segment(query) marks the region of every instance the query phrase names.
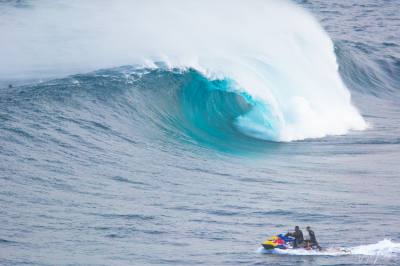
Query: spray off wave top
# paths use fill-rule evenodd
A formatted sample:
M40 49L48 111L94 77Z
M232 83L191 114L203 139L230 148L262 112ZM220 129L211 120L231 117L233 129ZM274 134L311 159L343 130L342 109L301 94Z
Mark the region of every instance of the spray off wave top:
M5 21L0 26L4 41L0 54L4 63L0 68L0 78L11 77L42 77L53 75L61 75L126 64L139 65L145 68L157 68L161 61L166 68L194 69L210 80L226 80L228 85L223 89L240 94L253 107L236 118L231 122L243 134L256 138L275 141L288 141L322 137L329 135L344 134L350 130L361 130L366 127L366 123L351 102L350 94L340 78L332 42L316 20L299 7L287 1L276 0L226 1L185 1L181 0L165 1L70 1L66 2L43 0L20 7L9 6L3 10Z

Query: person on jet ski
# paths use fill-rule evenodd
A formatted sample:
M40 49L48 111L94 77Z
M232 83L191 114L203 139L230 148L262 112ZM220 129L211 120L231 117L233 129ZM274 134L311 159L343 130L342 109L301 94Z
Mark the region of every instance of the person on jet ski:
M311 248L316 247L320 250L321 250L321 248L318 243L316 239L315 234L313 230L311 230L310 226L307 226L306 229L308 233L305 238L306 246L307 248Z
M299 228L299 226L295 226L295 231L293 233L289 233L285 236L291 236L295 238L295 239L293 243L293 248L296 248L300 245L299 244L303 243L304 240L302 231Z

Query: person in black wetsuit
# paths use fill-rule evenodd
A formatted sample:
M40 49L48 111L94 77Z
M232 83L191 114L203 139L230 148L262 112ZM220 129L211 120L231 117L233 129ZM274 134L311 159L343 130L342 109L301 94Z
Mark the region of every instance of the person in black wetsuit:
M285 236L291 236L295 238L293 245L293 248L296 248L300 245L298 244L302 244L304 240L302 231L299 228L299 226L295 226L295 231L293 233L289 233Z
M306 229L308 232L309 237L308 238L307 243L307 247L317 247L320 251L321 249L321 248L318 243L316 239L315 234L313 230L311 230L310 226L307 226Z

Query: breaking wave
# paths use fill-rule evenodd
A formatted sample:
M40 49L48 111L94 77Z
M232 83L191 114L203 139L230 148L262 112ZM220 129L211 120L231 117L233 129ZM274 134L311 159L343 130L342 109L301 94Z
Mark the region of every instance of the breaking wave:
M82 1L42 1L21 6L10 5L3 10L5 21L0 27L5 36L0 55L4 59L0 69L0 77L31 78L56 76L122 65L134 65L137 71L147 70L153 73L179 73L174 82L184 83L185 88L178 88L184 93L179 100L182 113L176 113L172 120L179 120L183 117L187 123L184 127L202 133L195 136L209 135L213 138L232 136L238 133L247 137L271 141L290 141L344 134L351 130L361 130L366 128L366 123L351 102L350 92L343 83L339 74L332 41L314 18L301 8L287 1L276 0L243 2L238 0L230 1L191 1L175 0L174 5L169 1L127 1L119 0L114 2ZM157 88L169 91L172 80L163 79L164 84L159 83ZM146 75L147 82L154 84L158 81L147 79L156 75ZM186 83L188 76L193 83ZM172 106L168 113L176 111Z

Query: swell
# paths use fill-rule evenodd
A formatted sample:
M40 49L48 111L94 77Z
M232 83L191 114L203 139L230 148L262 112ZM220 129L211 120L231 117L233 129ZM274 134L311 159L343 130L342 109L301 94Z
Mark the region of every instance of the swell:
M243 134L237 126L237 119L250 111L253 107L249 97L244 93L232 91L230 80L210 80L195 70L138 69L130 66L71 76L67 78L2 90L1 105L1 127L4 131L2 141L15 144L45 147L50 144L58 146L60 150L69 149L85 149L101 153L106 152L102 138L113 139L119 143L126 143L139 147L145 144L162 141L166 136L171 142L200 144L227 151L246 149L259 149L262 142Z
M365 44L361 43L346 41L337 41L335 45L335 52L338 58L339 70L342 77L347 86L354 92L385 99L399 96L400 80L400 59L390 55L391 56L386 55L374 56L369 53L377 49L375 49Z
M30 142L39 145L50 143L63 147L78 147L80 142L99 152L104 151L104 146L93 143L87 136L113 136L117 141L137 146L167 137L171 142L199 144L226 151L241 150L262 150L273 145L262 140L276 140L280 129L274 126L274 115L269 109L268 103L256 99L240 88L234 80L223 78L211 79L195 69L170 69L160 63L156 68L145 68L130 66L101 70L91 73L75 75L69 77L36 84L12 88L3 90L1 97L2 114L0 118L3 122L2 127L7 133L2 138L23 145ZM370 90L358 91L357 88L373 88L374 84L362 85L354 76L363 73L360 66L348 56L343 56L344 50L337 51L343 77L356 91L372 95ZM255 125L243 122L244 120L258 122L264 127L262 137L257 136L254 132L259 130ZM50 136L43 136L43 130L56 129ZM68 136L72 141L64 141L61 136ZM267 118L260 122L260 116ZM383 92L377 97L385 97Z

